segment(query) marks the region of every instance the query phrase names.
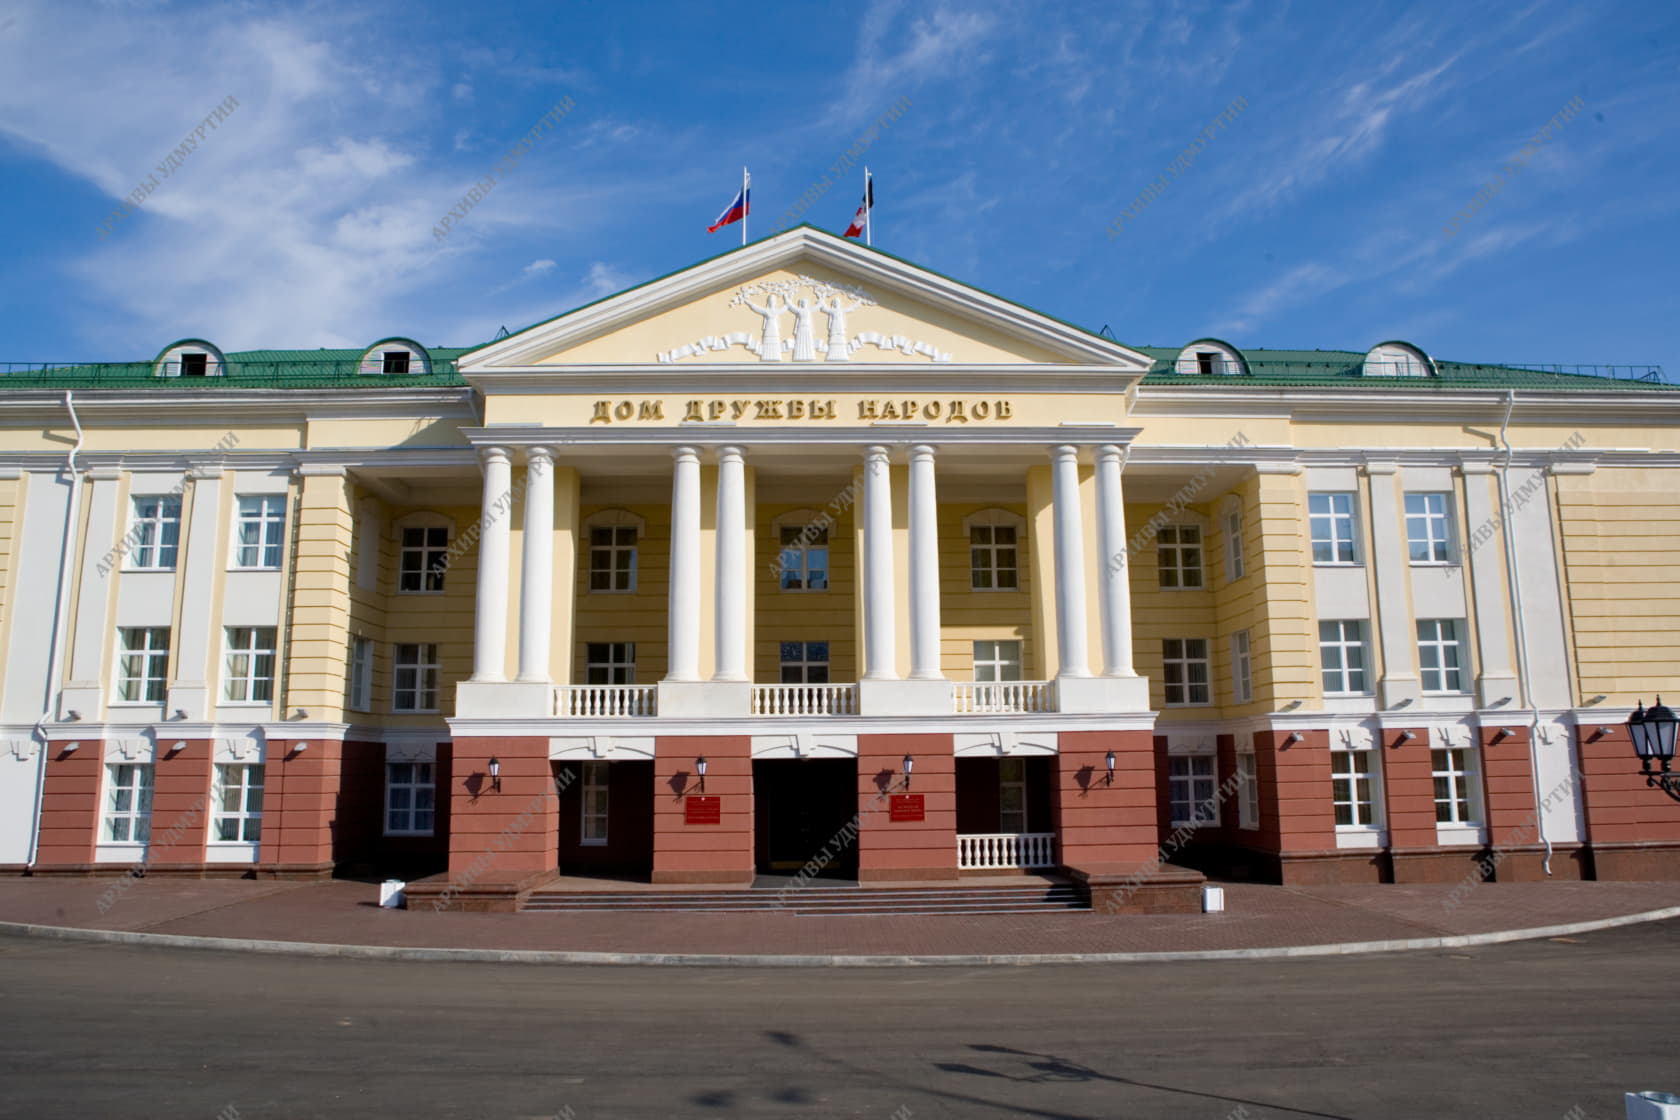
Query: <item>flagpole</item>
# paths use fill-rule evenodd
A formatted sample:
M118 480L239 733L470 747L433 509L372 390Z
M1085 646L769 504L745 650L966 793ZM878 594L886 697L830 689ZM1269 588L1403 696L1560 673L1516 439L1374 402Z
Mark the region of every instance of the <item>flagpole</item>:
M871 173L866 165L865 172L865 190L864 194L865 206L865 230L866 246L872 246L872 211L870 187Z
M742 227L742 246L747 245L747 220L750 209L750 202L748 194L749 186L749 174L746 166L744 164L743 174L742 200L743 204Z

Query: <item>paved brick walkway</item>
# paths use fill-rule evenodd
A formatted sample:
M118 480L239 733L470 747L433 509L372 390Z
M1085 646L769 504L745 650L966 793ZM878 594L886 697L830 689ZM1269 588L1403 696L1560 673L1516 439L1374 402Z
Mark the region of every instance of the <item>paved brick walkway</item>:
M1009 916L802 916L790 914L598 914L594 913L442 914L379 909L375 884L345 881L315 882L136 880L102 915L97 907L112 879L0 878L0 921L193 936L421 948L504 949L653 954L878 955L965 955L1103 953L1218 950L1304 946L1484 933L1583 922L1680 906L1680 882L1576 882L1483 884L1451 909L1446 905L1450 886L1384 885L1299 888L1227 883L1225 913L1207 915L1105 915L1087 912Z

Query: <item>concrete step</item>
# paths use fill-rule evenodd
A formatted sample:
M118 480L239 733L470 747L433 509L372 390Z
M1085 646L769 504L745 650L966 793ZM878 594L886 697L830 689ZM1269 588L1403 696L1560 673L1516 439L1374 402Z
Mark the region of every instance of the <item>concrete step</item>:
M522 907L529 912L645 912L725 913L774 912L819 915L1056 913L1090 909L1082 893L1070 885L1035 884L1015 886L911 888L809 887L782 889L592 892L553 890L533 892Z

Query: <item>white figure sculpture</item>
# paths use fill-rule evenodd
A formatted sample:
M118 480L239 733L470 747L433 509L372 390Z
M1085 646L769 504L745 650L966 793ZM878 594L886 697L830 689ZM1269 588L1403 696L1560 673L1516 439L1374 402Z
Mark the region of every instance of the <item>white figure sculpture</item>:
M797 362L815 361L816 357L814 334L814 317L819 305L803 297L796 303L790 302L789 306L796 318L793 353L793 360Z
M828 361L849 361L849 344L847 332L846 317L848 313L860 309L864 304L862 300L853 301L849 307L843 306L841 295L832 294L818 304L828 317L829 330L826 356Z
M761 361L780 361L782 357L782 347L780 333L780 317L788 308L788 301L779 294L772 293L766 297L766 305L761 307L752 303L750 299L744 300L746 306L763 317L765 321L760 343L759 354Z

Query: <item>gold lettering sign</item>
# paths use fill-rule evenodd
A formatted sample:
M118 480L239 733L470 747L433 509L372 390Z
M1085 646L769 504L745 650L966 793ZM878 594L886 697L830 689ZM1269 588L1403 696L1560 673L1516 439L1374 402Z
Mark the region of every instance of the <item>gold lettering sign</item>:
M856 401L856 421L921 421L948 424L1007 421L1013 417L1013 402L1007 399L981 400L910 398L875 398ZM681 401L680 422L753 421L835 421L841 419L836 399L797 398L793 399L712 398ZM590 424L663 421L665 400L599 400L594 402Z

